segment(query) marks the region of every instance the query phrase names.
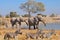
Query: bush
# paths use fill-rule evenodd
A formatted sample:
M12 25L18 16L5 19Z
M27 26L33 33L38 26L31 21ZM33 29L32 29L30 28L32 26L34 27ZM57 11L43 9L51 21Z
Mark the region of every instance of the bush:
M23 17L29 17L29 14L25 14L23 15L21 16ZM31 16L31 15L30 14L30 16Z
M55 17L56 16L53 12L50 16L51 17Z
M15 12L10 12L10 17L19 17L21 15L19 15Z
M1 13L0 16L1 17L2 17Z
M38 15L42 15L40 16L45 17L47 16L42 14L36 14Z
M8 18L11 16L7 15L4 17Z

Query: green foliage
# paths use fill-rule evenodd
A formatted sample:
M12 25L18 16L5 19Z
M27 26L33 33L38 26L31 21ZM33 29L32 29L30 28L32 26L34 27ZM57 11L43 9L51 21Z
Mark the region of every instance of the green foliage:
M10 17L19 17L21 15L19 15L15 12L10 12Z
M21 16L23 17L29 17L29 14L25 14L23 15ZM30 16L31 16L31 15L30 14Z
M36 14L39 15L43 15L41 14Z
M30 0L28 0L28 1L22 4L21 4L20 8L29 13L29 17L30 15L30 13L37 13L43 11L41 12L45 11L44 6L44 4L43 3Z
M41 15L42 17L46 17L46 15L41 14L37 14L38 16Z
M8 14L5 16L6 18L13 17L19 17L21 15L19 15L15 12L10 12L10 14Z
M40 2L37 2L36 7L37 7L37 11L43 12L44 10L45 12L44 4Z
M46 17L46 15L42 15L42 17Z

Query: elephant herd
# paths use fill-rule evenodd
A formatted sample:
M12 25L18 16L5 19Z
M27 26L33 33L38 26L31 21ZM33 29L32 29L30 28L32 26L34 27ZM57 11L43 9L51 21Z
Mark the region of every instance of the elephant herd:
M33 19L29 18L25 20L24 20L21 18L14 18L16 19L11 18L10 23L11 21L12 28L14 28L14 26L17 22L18 23L20 28L22 22L25 22L28 27L29 25L29 28L30 30L32 25L34 28L34 29L38 29L39 22L41 22L45 25L43 26L46 26L46 22L45 24L44 20L41 20L43 19L37 16L35 17L31 18Z
M43 18L37 17L35 17L31 18L33 19L29 18L25 20L24 20L21 18L15 18L14 20L12 17L10 21L13 29L15 24L16 26L16 23L18 23L20 28L22 22L25 22L28 27L29 25L29 28L30 30L32 25L34 28L35 29L37 29L37 32L33 34L34 33L26 33L25 35L27 40L29 40L29 38L33 39L40 40L39 38L41 38L43 40L44 38L48 38L49 39L52 35L56 35L55 30L50 30L52 31L47 33L43 32L43 30L38 29L39 22L41 22L45 25L43 26L46 26L46 22L45 24L44 20L41 19ZM10 33L10 32L5 34L4 36L4 40L8 40L6 39L10 40L10 38L14 38L16 40L16 36L18 36L18 34L23 35L23 31L22 33L20 29L16 30L14 33Z

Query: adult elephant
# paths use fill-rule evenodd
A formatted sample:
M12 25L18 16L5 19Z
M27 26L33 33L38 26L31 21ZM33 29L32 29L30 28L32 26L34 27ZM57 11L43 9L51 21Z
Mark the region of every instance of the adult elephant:
M45 25L43 26L46 26L46 24L44 20L43 18L42 20L42 17L37 16L35 17L38 21L38 25L40 21L41 22Z
M12 27L13 29L15 24L17 28L16 22L17 23L20 25L18 26L21 26L21 22L23 22L25 21L21 18L11 18L10 22L11 22Z
M42 20L40 19L42 18L36 17L32 18L34 19L28 18L28 20L25 20L25 23L29 26L29 30L32 25L34 28L34 29L38 29L39 22L42 22L46 27L46 23Z

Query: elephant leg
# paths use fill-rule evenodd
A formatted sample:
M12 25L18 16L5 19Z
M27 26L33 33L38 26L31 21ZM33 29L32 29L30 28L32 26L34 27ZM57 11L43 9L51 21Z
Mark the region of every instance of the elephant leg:
M29 30L31 26L29 24Z
M37 24L36 27L36 29L38 29L38 25L40 24Z
M35 25L34 28L35 30Z
M36 25L36 29L38 29L38 25Z
M29 28L30 30L30 25Z
M34 28L35 30L35 26L34 24Z
M14 28L14 24L12 24L12 28Z
M36 24L36 29L38 29L39 21L37 21Z
M21 25L19 23L19 29L21 29Z
M19 24L19 29L21 29L21 21Z

